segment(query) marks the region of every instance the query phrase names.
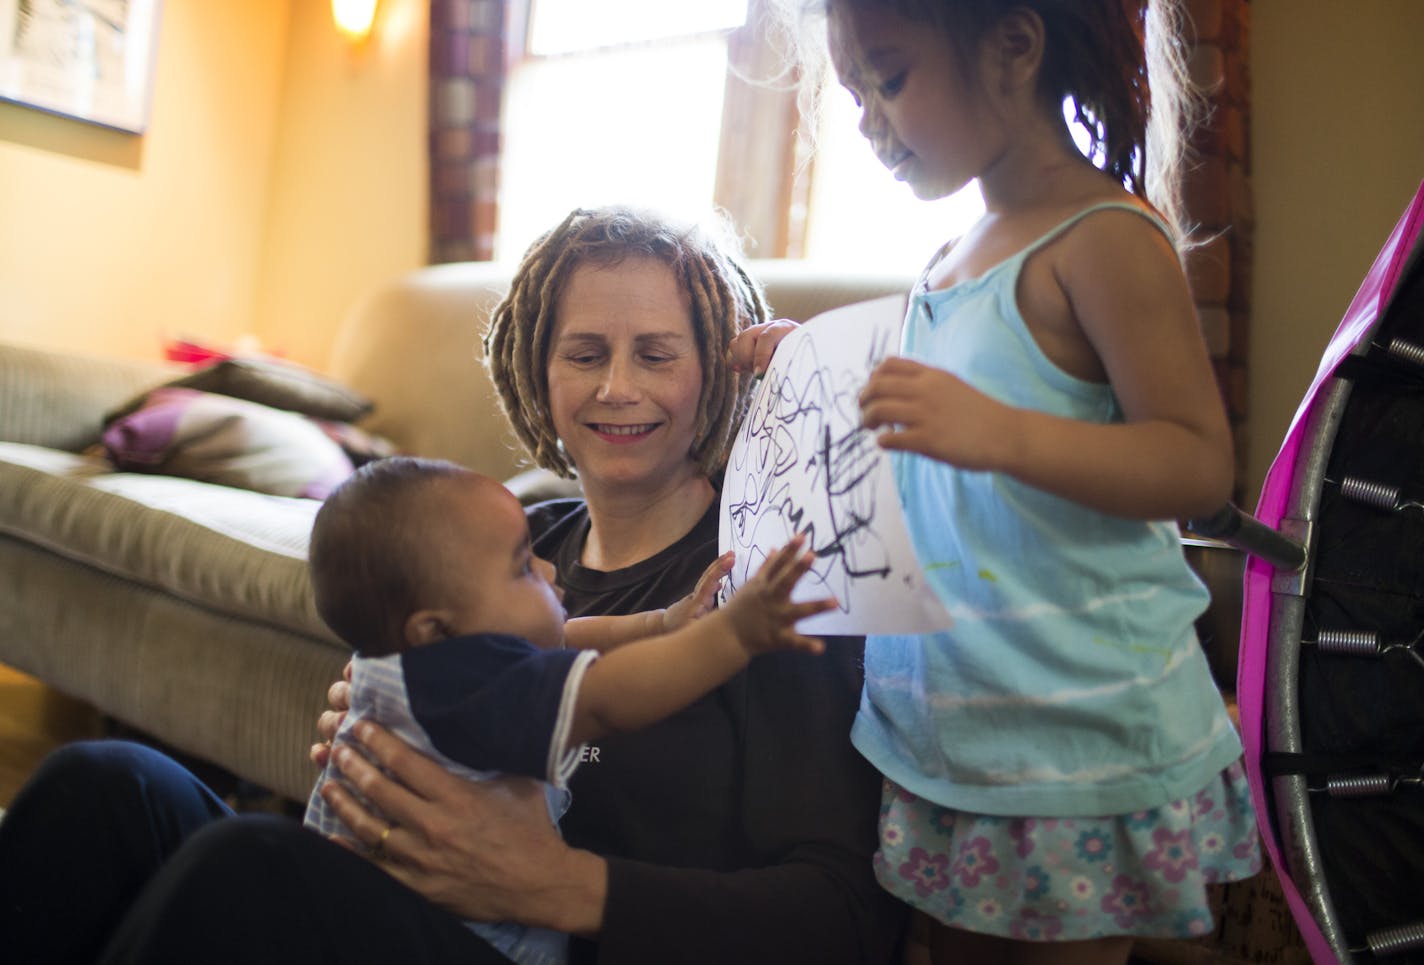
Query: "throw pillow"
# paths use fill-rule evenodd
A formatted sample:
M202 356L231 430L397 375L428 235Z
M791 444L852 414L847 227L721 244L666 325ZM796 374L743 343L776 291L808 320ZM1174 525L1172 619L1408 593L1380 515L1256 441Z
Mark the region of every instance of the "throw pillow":
M167 383L166 387L186 388L232 397L333 422L354 422L373 411L373 401L343 384L294 363L273 359L248 357L223 359L190 374ZM108 416L106 422L125 415L142 405L147 395L143 394Z
M315 423L299 414L224 395L177 387L163 387L150 392L136 409L107 423L102 434L102 444L111 462L119 469L178 476L277 495L324 499L354 468L340 446Z

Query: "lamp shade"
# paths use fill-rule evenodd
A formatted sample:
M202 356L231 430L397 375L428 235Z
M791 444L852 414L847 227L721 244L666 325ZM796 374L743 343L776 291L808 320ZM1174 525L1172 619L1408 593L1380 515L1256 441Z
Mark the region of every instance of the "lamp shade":
M364 41L371 32L378 0L332 0L332 14L337 29L351 41Z

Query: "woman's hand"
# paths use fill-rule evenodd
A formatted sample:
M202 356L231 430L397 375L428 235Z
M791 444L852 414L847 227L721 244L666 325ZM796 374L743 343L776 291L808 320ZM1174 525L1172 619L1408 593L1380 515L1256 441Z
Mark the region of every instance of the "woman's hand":
M325 767L329 759L333 739L350 706L350 683L352 672L352 662L348 660L344 668L342 678L330 686L327 696L330 709L323 712L318 718L317 729L323 740L312 745L309 754L310 759L319 767Z
M663 632L672 632L692 621L708 614L715 608L717 592L724 577L731 572L734 560L734 552L728 551L716 559L702 574L692 592L663 611L662 620Z
M1021 436L1014 424L1015 410L980 392L949 372L899 356L884 359L872 372L859 397L863 425L872 430L881 430L876 439L881 448L915 452L962 468L974 470L1007 470L1013 447Z
M393 876L434 903L465 919L488 921L510 920L577 934L595 934L600 930L607 887L607 866L601 857L568 847L549 820L541 783L526 778L502 778L475 783L456 776L379 726L363 720L353 730L352 736L369 760L353 746L338 746L333 757L342 775L386 817L377 817L336 781L325 783L323 797L358 840L375 852L378 863Z
M786 319L777 319L772 321L749 326L733 338L728 351L728 363L734 371L751 373L754 377L765 374L777 344L799 327L799 323Z

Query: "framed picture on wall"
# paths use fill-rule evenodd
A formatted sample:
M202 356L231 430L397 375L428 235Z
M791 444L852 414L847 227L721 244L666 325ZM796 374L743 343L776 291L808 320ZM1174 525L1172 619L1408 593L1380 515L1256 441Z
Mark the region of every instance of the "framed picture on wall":
M124 131L141 133L147 125L156 53L161 0L0 0L0 99Z

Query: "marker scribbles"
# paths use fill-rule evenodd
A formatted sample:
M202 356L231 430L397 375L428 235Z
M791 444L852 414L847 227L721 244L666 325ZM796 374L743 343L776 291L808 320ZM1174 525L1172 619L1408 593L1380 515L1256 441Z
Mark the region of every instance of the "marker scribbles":
M722 593L729 595L760 567L768 553L802 532L817 560L793 596L799 600L835 596L839 609L802 621L800 630L816 634L908 633L946 628L951 618L927 584L908 537L891 470L890 454L876 445L874 434L861 427L857 396L875 363L897 349L904 297L894 295L833 310L815 317L779 344L731 450L722 491L720 550L734 549L737 560Z

